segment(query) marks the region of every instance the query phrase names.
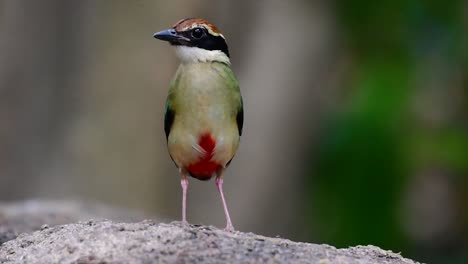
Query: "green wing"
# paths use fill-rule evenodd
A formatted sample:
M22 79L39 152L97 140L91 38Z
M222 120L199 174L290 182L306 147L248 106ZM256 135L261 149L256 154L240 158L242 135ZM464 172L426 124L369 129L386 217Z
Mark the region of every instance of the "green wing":
M166 139L168 139L172 126L174 122L175 115L174 100L174 88L175 86L176 88L180 81L180 69L178 69L175 75L173 80L171 80L170 86L165 104L164 123L164 129L166 137Z

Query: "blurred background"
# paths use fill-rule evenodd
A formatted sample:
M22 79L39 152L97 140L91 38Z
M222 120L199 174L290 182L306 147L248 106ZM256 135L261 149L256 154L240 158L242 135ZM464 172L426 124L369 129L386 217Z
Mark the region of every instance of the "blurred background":
M445 1L427 0L340 1L310 0L233 1L183 0L42 1L0 0L0 201L11 201L33 198L89 200L140 210L167 220L179 220L181 196L179 175L167 153L163 125L163 109L169 82L179 64L170 46L152 38L152 34L186 17L203 17L220 27L228 41L234 71L238 76L244 98L245 114L244 134L239 151L225 176L225 191L235 227L239 230L309 242L326 243L339 247L373 244L429 263L468 263L468 2L460 0ZM190 179L188 217L190 222L224 226L224 214L214 183Z

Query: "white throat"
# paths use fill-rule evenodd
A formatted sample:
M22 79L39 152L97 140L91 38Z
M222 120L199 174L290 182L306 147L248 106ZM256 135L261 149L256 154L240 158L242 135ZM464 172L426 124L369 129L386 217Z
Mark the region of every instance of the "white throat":
M175 46L176 54L182 63L205 62L219 62L224 63L230 65L230 61L228 56L223 52L219 50L207 50L196 47L180 46Z

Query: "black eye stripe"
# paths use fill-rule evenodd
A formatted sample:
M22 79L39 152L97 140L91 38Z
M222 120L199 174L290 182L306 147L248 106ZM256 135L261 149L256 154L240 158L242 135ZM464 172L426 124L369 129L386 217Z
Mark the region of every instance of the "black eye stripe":
M207 50L219 50L223 52L229 57L229 54L228 47L224 38L220 36L215 36L208 34L207 36L199 40L196 46Z
M210 34L204 27L198 27L193 29L182 32L177 33L191 40L187 42L183 42L173 45L183 45L193 47L197 47L208 50L219 50L226 54L229 58L229 55L228 47L224 38L220 36L215 36ZM199 39L198 37L193 35L195 29L199 28L202 30L202 35Z

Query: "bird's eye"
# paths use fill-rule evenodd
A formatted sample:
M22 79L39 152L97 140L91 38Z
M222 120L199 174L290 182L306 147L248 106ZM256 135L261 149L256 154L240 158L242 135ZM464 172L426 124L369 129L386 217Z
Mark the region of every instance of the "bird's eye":
M203 37L204 33L203 29L201 28L196 28L192 30L192 37L196 39L199 39Z

